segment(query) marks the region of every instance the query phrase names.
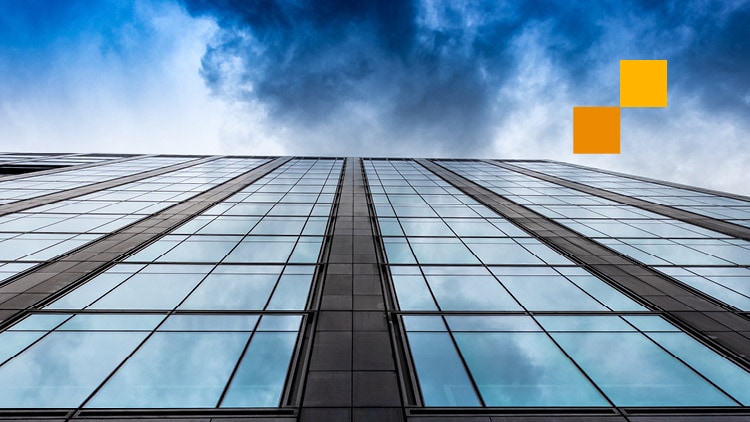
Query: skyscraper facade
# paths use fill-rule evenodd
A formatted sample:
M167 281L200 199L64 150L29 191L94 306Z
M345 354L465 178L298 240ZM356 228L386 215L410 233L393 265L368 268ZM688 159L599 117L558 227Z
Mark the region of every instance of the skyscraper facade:
M750 413L750 198L552 161L64 154L0 154L0 420L27 420L362 421L654 421L749 420Z

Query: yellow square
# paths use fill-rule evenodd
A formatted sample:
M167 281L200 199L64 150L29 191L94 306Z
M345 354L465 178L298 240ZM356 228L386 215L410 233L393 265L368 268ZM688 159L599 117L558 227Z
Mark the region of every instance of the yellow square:
M620 60L620 107L667 107L667 60Z
M620 107L573 107L573 154L620 154Z

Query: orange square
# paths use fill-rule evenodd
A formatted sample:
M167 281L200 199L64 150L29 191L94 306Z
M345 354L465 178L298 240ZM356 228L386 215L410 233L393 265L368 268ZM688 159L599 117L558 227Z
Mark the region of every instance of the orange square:
M573 107L573 154L620 154L620 107Z
M667 60L620 60L620 107L667 107Z

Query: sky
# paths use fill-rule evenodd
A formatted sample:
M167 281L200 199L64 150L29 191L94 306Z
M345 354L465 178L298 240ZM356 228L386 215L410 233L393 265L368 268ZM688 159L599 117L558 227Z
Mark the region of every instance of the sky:
M0 0L0 151L164 153L553 159L750 195L750 0L609 1L603 0L558 1L324 0L64 0ZM662 109L622 109L620 155L573 155L572 150L572 107L590 105L604 106L619 104L619 59L654 59L669 60L668 108Z

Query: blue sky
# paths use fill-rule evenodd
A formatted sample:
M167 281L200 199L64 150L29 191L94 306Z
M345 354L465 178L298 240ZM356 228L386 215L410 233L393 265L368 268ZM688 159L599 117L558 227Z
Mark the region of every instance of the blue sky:
M193 0L115 1L108 0L0 0L0 151L36 151L413 156L520 158L546 158L568 161L748 194L750 159L750 1L506 1L380 0L376 1L292 0L281 1ZM669 107L665 109L622 109L622 154L585 157L572 154L572 107L576 105L618 105L620 59L667 59L669 63Z

